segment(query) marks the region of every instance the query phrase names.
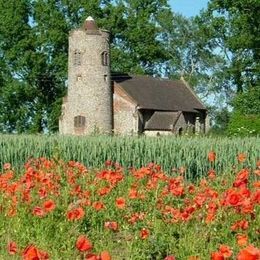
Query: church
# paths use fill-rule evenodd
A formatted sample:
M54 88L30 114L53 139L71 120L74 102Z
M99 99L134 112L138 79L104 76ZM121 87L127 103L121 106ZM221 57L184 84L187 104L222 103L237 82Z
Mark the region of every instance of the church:
M176 134L180 135L187 132L192 133L206 133L208 129L208 121L207 110L200 100L189 86L183 79L177 80L173 80L157 78L150 76L133 75L120 73L112 73L110 67L110 47L109 32L98 28L92 17L88 17L85 21L82 27L71 31L69 35L68 76L68 88L67 95L63 99L62 110L59 122L59 130L60 134L71 135L88 135L96 133L105 134L128 134L165 135Z

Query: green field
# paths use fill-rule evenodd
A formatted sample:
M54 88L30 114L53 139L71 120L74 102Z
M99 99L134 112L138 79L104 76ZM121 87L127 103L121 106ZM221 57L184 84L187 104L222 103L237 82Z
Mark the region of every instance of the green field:
M187 177L199 176L207 173L209 167L214 167L216 171L222 173L231 170L233 165L237 164L236 154L244 153L248 156L243 166L255 167L256 161L260 159L260 138L255 137L247 138L222 138L200 137L120 137L97 136L83 137L60 136L56 135L52 136L42 135L33 136L27 135L0 135L0 162L1 168L4 162L9 162L15 167L20 167L30 158L46 157L48 158L53 157L65 160L75 160L83 163L89 168L101 168L106 160L110 160L118 162L125 167L140 167L145 165L150 162L154 162L163 166L163 169L170 174L173 168L187 167L186 171ZM212 150L218 154L214 165L210 165L207 159L208 152Z

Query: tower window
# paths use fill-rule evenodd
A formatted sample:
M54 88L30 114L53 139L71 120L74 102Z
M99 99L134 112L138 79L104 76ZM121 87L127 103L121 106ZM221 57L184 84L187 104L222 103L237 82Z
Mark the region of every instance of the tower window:
M102 65L104 66L108 66L108 54L105 50L104 53L103 51L101 56L102 60Z
M108 76L106 75L104 75L104 81L107 82L108 80Z
M85 117L83 116L78 116L74 117L74 127L78 128L83 127L85 127Z
M79 66L81 65L81 52L79 50L75 50L74 52L73 63L74 65Z

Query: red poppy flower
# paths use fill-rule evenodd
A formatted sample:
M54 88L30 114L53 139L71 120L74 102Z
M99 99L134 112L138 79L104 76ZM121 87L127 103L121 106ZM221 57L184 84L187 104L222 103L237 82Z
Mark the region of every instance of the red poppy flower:
M43 203L43 207L46 212L50 212L54 210L56 206L54 202L52 201L54 200L48 200Z
M13 241L12 241L8 243L7 249L9 254L11 255L15 255L17 252L17 244Z
M248 221L246 220L243 220L235 222L231 227L231 230L234 231L238 229L240 229L244 230L248 229L249 225Z
M260 258L260 251L259 249L254 247L253 245L250 245L245 248L246 249L241 250L237 256L237 260L259 260Z
M88 251L92 249L92 245L88 238L84 235L80 235L77 240L76 243L76 247L79 251L83 252Z
M166 260L176 260L176 258L172 255L168 255L170 256L167 256L163 259Z
M27 246L23 251L22 254L23 260L28 260L39 259L39 255L38 250L35 246L31 245Z
M225 195L226 195L225 200L225 204L228 206L232 206L234 207L239 206L241 205L243 200L243 196L237 191L233 189L231 189L227 191Z
M143 238L143 240L147 238L149 235L149 230L148 230L144 228L142 228L140 232L140 236L142 240Z
M3 168L4 170L8 170L11 169L11 164L9 163L4 163Z
M131 188L129 191L128 195L130 199L134 199L138 198L138 192L136 188Z
M100 257L98 255L91 253L89 254L87 254L85 258L85 260L100 260Z
M105 251L101 252L100 256L100 260L111 260L112 259L111 256L108 251Z
M113 230L113 231L117 231L118 229L118 223L114 221L107 221L109 222L105 222L105 225L104 223L105 228Z
M48 260L49 258L48 253L41 250L40 250L33 245L29 245L23 250L22 255L22 259L25 260Z
M238 154L237 158L240 163L243 163L246 159L246 155L243 153L239 153L241 154Z
M102 202L96 201L98 202L95 202L91 205L95 208L94 209L98 211L106 207L104 205Z
M237 234L236 236L237 240L237 244L240 246L244 246L247 245L248 240L248 236L245 234Z
M106 162L105 160L105 166L107 167L112 166L113 162L111 160L107 160Z
M254 210L254 206L252 202L248 199L247 199L243 201L241 207L241 212L245 214L253 214Z
M177 196L182 196L184 193L184 188L182 186L178 186L176 187L170 187L169 190L172 195Z
M210 180L214 180L216 176L215 170L211 169L208 171L208 177Z
M103 196L107 195L111 190L111 188L109 187L104 187L102 188L97 191L98 195Z
M116 207L120 209L124 209L126 204L125 199L122 197L120 197L116 199Z
M48 193L47 195L47 191L46 188L43 187L39 189L38 194L41 199L45 198L46 196L47 198Z
M208 154L208 159L210 162L214 162L216 158L216 153L214 151L210 151Z
M208 224L212 222L213 220L214 222L215 217L215 213L213 212L209 212L206 217L205 223L206 222Z
M225 245L220 245L219 250L224 257L224 258L228 258L231 257L231 256L233 253L229 246Z
M82 207L78 207L78 208L73 209L67 212L67 219L71 221L74 220L78 220L83 218L85 214L84 209Z
M45 210L44 212L43 208L36 206L33 210L33 215L40 217L43 217L45 214Z
M255 191L256 192L252 194L252 202L254 202L256 204L260 204L260 189L259 189Z
M194 185L192 184L191 183L188 187L188 190L190 194L193 194L194 193L196 189Z
M224 260L224 257L221 252L215 251L217 252L212 252L211 255L211 260Z

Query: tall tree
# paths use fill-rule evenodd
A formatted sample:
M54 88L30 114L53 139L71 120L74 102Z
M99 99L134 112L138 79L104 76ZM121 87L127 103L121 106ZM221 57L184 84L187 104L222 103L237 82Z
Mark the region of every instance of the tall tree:
M113 69L119 71L158 74L160 70L160 65L166 59L165 50L160 40L161 28L157 20L158 15L171 12L166 0L125 1L121 0L96 0L88 1L80 0L76 1L62 0L31 0L8 1L0 0L0 56L3 60L0 64L2 72L0 76L0 90L1 94L0 101L0 131L11 132L33 132L54 131L58 130L58 119L60 111L61 100L66 91L68 40L68 34L70 30L81 25L86 17L91 14L100 26L111 31Z
M160 18L162 16L171 18L171 10L166 0L145 0L141 1L137 0L130 0L126 1L122 0L117 0L117 10L119 10L121 16L119 20L119 26L113 40L112 49L112 61L113 59L112 68L115 70L124 72L153 74L157 75L162 73L162 67L168 57L166 48L162 40L163 29L160 23Z
M201 30L209 41L203 48L210 48L212 53L217 53L225 58L222 71L216 71L216 75L222 77L227 85L230 91L233 89L237 92L241 92L251 87L259 86L260 74L260 67L259 63L260 53L259 49L260 43L260 23L259 19L260 11L260 2L257 0L238 0L234 1L228 0L210 0L208 7L197 19Z
M30 12L31 11L29 2L25 0L17 1L6 1L0 0L0 52L1 60L0 65L1 71L0 94L0 131L9 132L15 130L21 132L28 128L29 122L33 115L32 109L34 101L34 89L29 80L30 71L32 67L32 41L29 22Z
M214 72L220 70L224 61L222 57L217 54L212 52L209 48L204 48L204 46L208 44L207 39L200 30L200 27L194 18L186 18L179 14L173 13L172 20L169 25L169 20L163 20L164 30L164 44L167 49L169 58L165 69L166 76L172 78L179 79L181 76L194 87L196 91L205 97L207 97L211 94L217 92L215 84Z

